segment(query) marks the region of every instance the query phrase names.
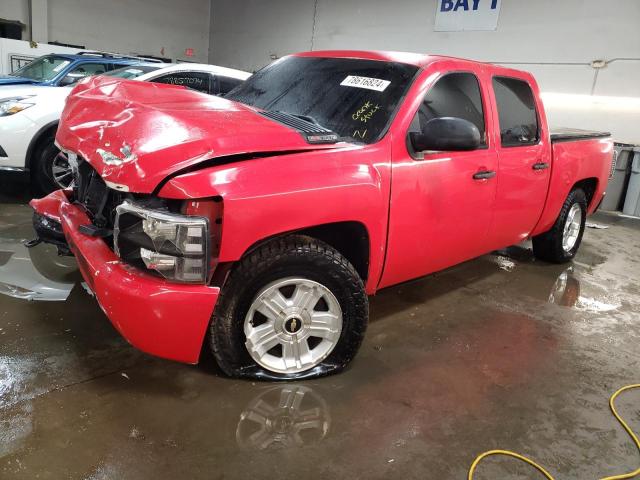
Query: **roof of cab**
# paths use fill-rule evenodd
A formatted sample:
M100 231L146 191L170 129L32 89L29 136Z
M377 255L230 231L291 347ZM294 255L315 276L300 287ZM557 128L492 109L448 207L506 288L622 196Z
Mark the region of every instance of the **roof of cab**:
M454 60L458 62L467 62L471 64L480 64L488 66L496 73L504 75L512 75L518 77L532 77L529 72L514 69L490 63L449 56L392 51L370 51L348 50L320 50L316 51L295 53L294 56L309 57L350 58L395 62L413 65L419 68L423 68L437 61L448 60Z
M141 63L146 61L143 57L139 58L123 56L105 57L100 56L96 55L86 55L63 53L51 53L42 56L53 56L66 58L73 61L84 61L104 63ZM158 63L161 65L163 63Z
M416 53L389 51L370 51L348 50L319 50L315 51L295 53L295 56L310 57L354 58L361 59L375 60L396 62L410 64L414 65L418 67L422 67L434 60L436 57L429 55Z

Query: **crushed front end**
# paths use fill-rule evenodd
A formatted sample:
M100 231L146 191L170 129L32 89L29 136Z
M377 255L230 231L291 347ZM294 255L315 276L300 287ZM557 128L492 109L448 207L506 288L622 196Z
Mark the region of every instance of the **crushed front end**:
M72 153L68 153L74 174L73 189L58 191L30 203L34 210L34 226L39 240L56 245L60 252L75 254L82 275L105 313L121 334L133 345L150 354L187 363L197 363L209 321L219 294L219 288L209 286L212 267L212 247L215 243L216 216L221 208L218 200L197 203L163 199L149 194L136 194L112 188L105 182L90 164Z

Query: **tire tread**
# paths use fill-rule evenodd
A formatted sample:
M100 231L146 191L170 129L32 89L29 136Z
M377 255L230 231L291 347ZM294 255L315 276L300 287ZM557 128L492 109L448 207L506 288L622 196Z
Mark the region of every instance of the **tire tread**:
M355 312L364 312L355 320L361 324L348 335L349 345L345 345L348 355L340 360L344 366L350 362L362 342L366 328L368 313L368 298L364 291L364 284L354 266L341 254L335 249L327 244L311 237L300 235L291 235L283 237L279 237L251 251L233 267L221 291L210 325L210 344L213 355L220 369L227 375L233 377L245 376L240 366L232 360L236 357L234 335L237 335L238 327L234 328L234 316L241 289L257 272L265 272L284 259L296 259L302 263L313 261L314 265L323 269L324 273L330 275L333 280L345 288L350 298ZM345 275L351 280L345 283Z
M571 260L576 254L581 242L584 230L585 217L583 216L581 230L577 242L571 252L565 252L562 246L563 232L566 217L572 205L576 203L581 204L585 213L587 209L586 193L581 188L576 188L570 192L563 204L557 219L550 230L532 238L533 249L534 255L537 259L553 263L565 263Z

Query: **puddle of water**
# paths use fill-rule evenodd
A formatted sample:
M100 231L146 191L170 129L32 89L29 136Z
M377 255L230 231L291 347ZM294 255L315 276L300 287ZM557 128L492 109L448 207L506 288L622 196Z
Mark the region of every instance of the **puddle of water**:
M596 313L608 312L619 309L621 305L620 303L609 303L592 298L588 297L580 297L577 302L575 306L577 309Z
M317 444L327 436L331 425L331 418L328 406L323 397L309 386L299 385L286 385L271 388L259 394L251 400L241 414L236 429L236 442L241 449L260 450L283 448L297 448Z
M7 238L0 238L0 294L24 300L49 301L65 301L68 297L78 279L77 267L75 261L72 257L58 257L54 246L42 245L29 249L23 245L24 238L13 239Z

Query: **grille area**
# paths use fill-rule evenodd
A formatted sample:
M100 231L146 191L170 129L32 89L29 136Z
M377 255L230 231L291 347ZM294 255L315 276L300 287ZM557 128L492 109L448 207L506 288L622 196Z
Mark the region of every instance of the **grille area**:
M114 238L113 234L116 221L116 207L127 200L143 207L169 213L180 213L183 201L162 199L151 195L122 192L109 188L94 168L85 159L70 156L70 163L72 167L74 181L73 186L73 195L74 203L81 206L90 218L94 228L81 227L81 231L86 234L101 237L113 250L114 246ZM144 267L139 256L140 245L127 245L127 240L123 239L120 245L121 249L128 253L121 258L126 262L137 267ZM140 218L134 219L139 222ZM149 245L151 249L154 245Z
M124 199L122 193L108 188L105 182L90 164L81 158L77 158L77 168L74 168L74 184L73 188L75 202L82 205L96 227L112 230L114 226L115 216L115 209Z

